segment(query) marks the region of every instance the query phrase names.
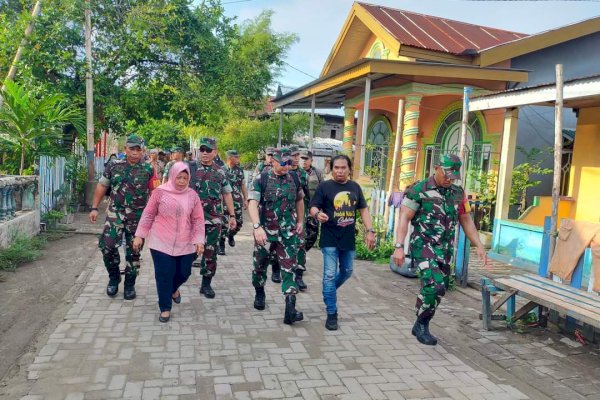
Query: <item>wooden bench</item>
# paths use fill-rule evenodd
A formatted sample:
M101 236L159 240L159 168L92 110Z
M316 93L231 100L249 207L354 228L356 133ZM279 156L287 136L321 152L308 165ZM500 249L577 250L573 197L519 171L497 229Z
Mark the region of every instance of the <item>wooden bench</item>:
M513 323L526 315L537 307L544 307L564 314L568 317L600 329L600 296L541 277L529 274L497 278L482 278L482 313L483 329L490 330L492 320L505 320L509 323ZM516 295L528 300L528 302L516 311ZM506 315L493 315L497 310L506 303ZM491 304L491 293L498 293L502 294L495 302Z

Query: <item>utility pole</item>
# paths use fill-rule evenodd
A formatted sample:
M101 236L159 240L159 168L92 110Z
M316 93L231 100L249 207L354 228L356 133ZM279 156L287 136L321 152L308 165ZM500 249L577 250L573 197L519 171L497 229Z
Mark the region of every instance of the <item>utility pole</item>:
M462 163L461 172L461 179L463 183L463 187L466 180L466 165L467 163L465 159L466 151L467 134L468 130L469 106L469 100L472 88L465 85L463 95L463 111L461 123L461 132L459 146L459 156Z
M40 14L41 10L42 1L38 0L34 6L31 16L31 20L28 25L25 31L24 36L18 48L8 73L4 81L13 80L15 75L16 75L17 65L21 57L28 38L32 32L34 27L35 18ZM3 99L0 92L0 107L3 103ZM4 91L5 86L3 81L1 93Z
M550 242L550 260L554 252L557 234L558 218L558 211L560 191L560 184L562 169L562 117L564 80L563 79L563 64L556 64L556 90L555 113L555 132L554 155L554 169L552 193L552 206L551 219Z
M86 116L87 138L87 145L88 181L86 187L86 205L91 206L93 199L93 194L96 184L95 179L94 150L95 146L94 139L94 114L93 91L92 60L92 44L91 5L91 0L86 0L85 5L85 44L86 66Z

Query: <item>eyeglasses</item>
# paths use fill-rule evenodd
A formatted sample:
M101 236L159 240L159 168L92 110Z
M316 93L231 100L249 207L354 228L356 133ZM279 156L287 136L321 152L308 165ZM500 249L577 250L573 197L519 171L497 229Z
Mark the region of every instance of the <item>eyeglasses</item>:
M290 160L286 161L283 161L279 162L279 163L281 167L290 166L292 165L292 161Z
M205 153L211 153L212 151L213 150L206 147L202 147L198 150L200 150L200 152Z
M304 160L308 160L310 158L308 157L300 157Z

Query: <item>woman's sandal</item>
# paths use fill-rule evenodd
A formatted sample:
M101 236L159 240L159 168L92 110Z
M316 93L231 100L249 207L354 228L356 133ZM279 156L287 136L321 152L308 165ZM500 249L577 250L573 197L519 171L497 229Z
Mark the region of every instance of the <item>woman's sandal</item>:
M161 323L165 323L169 321L171 316L170 311L168 316L162 316L163 312L162 311L159 315L159 320Z
M181 294L178 289L178 292L177 290L178 296L176 297L172 297L173 302L177 303L175 304L180 304L181 302Z

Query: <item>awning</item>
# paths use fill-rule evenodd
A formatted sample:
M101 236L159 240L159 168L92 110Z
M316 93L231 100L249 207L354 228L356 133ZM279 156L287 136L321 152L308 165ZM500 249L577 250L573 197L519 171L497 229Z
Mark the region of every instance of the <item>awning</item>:
M471 99L469 107L469 111L478 111L502 108L514 108L520 106L531 105L554 106L556 98L556 84L553 82L533 86L514 89L492 94L484 95ZM565 81L563 87L563 101L564 107L573 108L600 106L600 74L588 77L576 78Z
M315 81L273 99L274 108L311 108L312 95L315 95L315 106L320 109L333 108L342 108L347 90L358 87L364 87L367 76L373 81L392 76L401 76L412 82L418 82L425 78L443 78L515 82L523 82L528 80L528 72L523 70L496 68L482 68L477 66L424 62L418 62L372 59L362 59Z

